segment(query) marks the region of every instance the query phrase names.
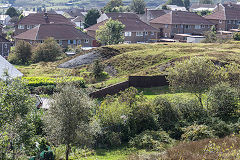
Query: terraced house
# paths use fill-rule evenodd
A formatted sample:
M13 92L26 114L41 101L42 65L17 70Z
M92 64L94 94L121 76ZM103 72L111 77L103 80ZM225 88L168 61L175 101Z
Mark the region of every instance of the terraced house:
M205 16L206 20L207 19L216 25L216 29L220 31L222 30L224 31L228 31L231 29L235 29L239 28L240 22L240 5L231 3L227 3L229 4L217 4L217 5L212 14Z
M125 25L124 33L123 33L125 37L125 43L133 43L150 42L155 39L156 39L158 34L158 30L157 29L142 21L136 14L132 13L105 13L107 14L103 14L98 20L98 23L86 29L87 30L87 34L93 37L95 37L96 33L96 30L98 30L100 26L104 25L109 19L109 18L120 21L121 23Z
M168 13L161 16L150 21L150 25L159 30L159 33L158 38L164 37L169 38L173 38L175 34L184 34L197 35L201 35L205 32L210 30L210 29L214 24L209 21L206 19L196 14L197 13L182 11L172 11Z

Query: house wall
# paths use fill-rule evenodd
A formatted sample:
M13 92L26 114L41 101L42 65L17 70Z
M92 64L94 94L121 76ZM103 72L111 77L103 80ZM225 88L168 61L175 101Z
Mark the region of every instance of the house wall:
M11 46L11 43L7 42L0 42L0 55L3 57L7 57L9 55Z
M125 36L124 42L125 41L126 43L130 43L145 42L149 42L153 39L157 39L159 33L158 32L154 32L154 35L151 35L151 31L146 31L144 32L143 31L143 36L139 36L135 35L138 33L134 32L131 32L131 36ZM87 33L89 36L94 37L96 36L96 32L94 31L87 31ZM146 32L149 34L146 34L144 33Z
M158 38L164 37L169 38L173 38L175 34L191 34L200 35L204 33L205 32L210 30L212 25L200 25L201 28L196 30L195 25L179 25L181 24L175 25L171 25L161 24L151 23L151 27L152 26L159 29L160 33L159 37ZM162 34L161 32L162 29Z

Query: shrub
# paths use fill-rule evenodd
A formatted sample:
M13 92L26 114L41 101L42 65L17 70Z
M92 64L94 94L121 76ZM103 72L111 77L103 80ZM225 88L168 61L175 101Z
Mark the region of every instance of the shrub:
M212 108L212 111L213 115L218 117L224 120L228 120L233 114L235 114L238 108L238 102L239 102L237 90L231 87L229 84L225 83L221 83L211 87L211 88L209 92L209 101Z
M147 130L138 135L134 138L130 140L129 144L131 145L129 146L135 147L140 149L157 150L163 150L174 143L174 140L171 138L169 136L165 131L151 131Z
M50 61L55 61L57 58L58 57L62 54L62 49L56 41L52 38L49 38L45 40L44 43L40 44L38 44L38 46L34 49L33 56L32 58L34 62L38 62L43 61L47 62Z
M194 141L199 140L207 138L213 138L214 136L213 132L208 126L204 125L198 125L194 124L196 125L192 125L186 128L183 128L184 134L183 133L182 138L183 140L187 140Z
M175 127L179 120L179 114L176 108L170 103L168 99L160 97L158 97L154 100L154 104L156 107L156 113L158 117L158 123L159 125L162 129L167 131L172 129L175 128Z
M105 66L99 61L101 60L97 60L93 63L92 68L92 74L93 74L95 78L99 78L103 75L103 71Z
M31 59L32 53L32 48L31 46L28 42L24 41L20 40L22 41L18 41L15 48L15 51L10 54L8 59L9 59L10 62L14 64L28 64Z
M212 121L211 122L207 124L211 129L212 130L214 135L220 138L222 138L228 135L229 135L234 132L232 129L231 125L229 125L225 122L221 120L218 118L212 118Z
M239 32L235 32L237 33L234 33L233 38L234 40L239 41L240 39L240 33Z

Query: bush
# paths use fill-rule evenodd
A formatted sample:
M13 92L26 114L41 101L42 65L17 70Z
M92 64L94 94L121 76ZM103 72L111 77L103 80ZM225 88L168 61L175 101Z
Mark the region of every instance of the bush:
M95 78L99 78L103 75L103 71L105 67L100 61L101 60L97 60L93 63L92 68L92 74L93 74Z
M212 118L212 121L211 122L207 124L211 129L212 130L214 135L220 138L222 138L228 135L229 135L234 132L232 129L231 125L229 125L225 122L221 120L218 118Z
M163 150L174 143L174 140L171 138L169 136L165 131L149 131L147 130L138 135L134 138L130 140L129 144L131 145L129 146L135 147L141 149L155 150L159 150L161 151Z
M186 128L183 128L184 134L182 135L182 139L185 140L195 141L207 138L213 138L214 136L213 132L208 126L204 125L198 125L194 124L196 125L192 125Z
M239 41L240 39L240 33L239 32L235 32L237 33L234 33L233 38L234 40Z
M14 64L28 64L30 62L32 54L32 48L30 44L28 42L24 41L20 40L22 41L18 41L15 48L15 51L11 53L10 54L8 58L9 62L13 63Z
M45 40L44 43L40 44L38 44L38 46L34 49L33 56L32 58L34 62L38 62L43 61L47 62L50 61L55 61L62 53L62 49L56 41L52 38L49 38Z
M209 92L209 102L212 108L212 111L213 115L218 117L224 120L228 120L232 115L236 114L236 112L238 108L238 104L239 100L238 97L238 93L236 89L232 88L229 84L225 83L221 83L211 87L211 88Z

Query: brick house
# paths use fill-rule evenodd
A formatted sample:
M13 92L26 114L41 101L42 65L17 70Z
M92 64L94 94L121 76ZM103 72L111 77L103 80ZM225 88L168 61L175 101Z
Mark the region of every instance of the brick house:
M125 38L124 43L131 43L150 42L152 40L157 38L158 30L155 28L142 21L136 14L132 13L112 13L110 14L104 14L109 16L107 17L109 18L103 17L99 17L102 19L100 20L99 18L99 23L96 24L86 29L87 30L87 34L93 37L97 36L96 35L96 30L98 30L100 26L104 25L111 17L113 20L117 20L121 22L121 23L125 25L124 33L123 33Z
M240 23L240 5L236 4L229 3L227 4L217 4L217 5L212 14L208 15L204 17L214 24L215 24L217 30L223 30L228 31L231 29L236 29L239 27Z
M74 23L73 23L62 15L58 14L46 13L38 13L34 14L30 14L19 21L15 24L15 35L17 35L33 28L39 25L40 24L50 24L55 23L60 24L58 23L69 24L74 25Z
M14 37L16 43L19 40L24 40L32 44L41 43L46 39L49 37L53 37L59 44L61 47L65 48L69 46L74 47L78 45L82 45L84 47L92 47L92 45L94 38L93 38L85 33L75 28L73 25L69 24L59 24L52 23L48 24L41 24L36 27L26 31Z
M195 13L191 12L179 11L172 11L155 19L154 19L150 21L150 25L154 27L159 29L159 37L173 38L175 34L185 34L198 35L202 35L205 31L209 31L213 23L200 16Z

